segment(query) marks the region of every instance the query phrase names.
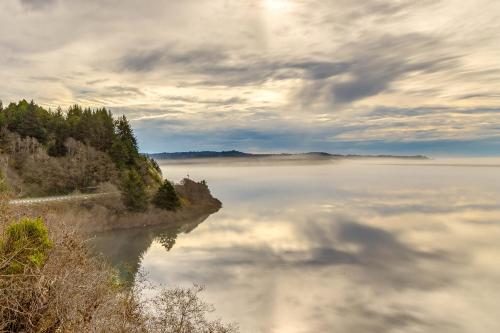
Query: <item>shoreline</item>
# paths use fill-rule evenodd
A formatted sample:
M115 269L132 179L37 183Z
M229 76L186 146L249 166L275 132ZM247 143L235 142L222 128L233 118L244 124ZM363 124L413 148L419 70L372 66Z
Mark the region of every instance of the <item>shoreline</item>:
M205 183L184 179L181 183L174 186L182 199L183 205L175 211L162 210L151 206L145 212L131 212L126 210L122 203L119 195L88 199L84 201L67 201L33 204L29 207L30 215L44 216L49 226L54 226L62 224L82 234L89 234L109 231L158 226L181 226L196 220L205 219L222 208L222 203L217 199L213 197Z
M372 161L376 160L385 161L421 161L425 162L433 160L427 157L407 156L403 156L399 157L395 156L337 156L315 156L299 155L277 156L263 156L241 157L204 157L182 158L172 158L154 159L161 165L185 165L208 164L217 165L215 164L250 165L273 165L306 164L319 164L336 163L346 161L354 161L367 160Z

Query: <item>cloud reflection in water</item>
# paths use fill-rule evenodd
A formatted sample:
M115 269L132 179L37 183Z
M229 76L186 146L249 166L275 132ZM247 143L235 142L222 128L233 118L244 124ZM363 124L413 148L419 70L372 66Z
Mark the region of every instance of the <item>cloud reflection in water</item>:
M193 282L206 284L208 301L215 303L218 316L239 322L243 332L491 332L500 330L500 322L494 310L500 308L500 201L500 185L497 180L499 168L420 167L416 165L383 165L360 161L323 165L233 167L208 165L163 165L164 173L172 179L181 178L187 171L193 177L206 178L214 193L224 204L224 208L188 234L178 235L174 246L168 254L158 240L154 240L141 258L140 267L149 272L152 282L174 285L188 285Z

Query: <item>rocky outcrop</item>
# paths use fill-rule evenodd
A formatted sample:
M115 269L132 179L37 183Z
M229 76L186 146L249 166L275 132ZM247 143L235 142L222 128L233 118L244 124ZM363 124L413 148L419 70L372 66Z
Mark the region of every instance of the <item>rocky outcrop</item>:
M221 202L212 196L205 182L195 182L185 178L180 184L174 185L181 198L182 206L174 212L151 207L146 211L137 213L126 211L121 202L119 195L76 203L56 204L45 212L49 224L63 223L84 233L91 233L114 230L154 226L178 226L205 218L219 210L222 206Z

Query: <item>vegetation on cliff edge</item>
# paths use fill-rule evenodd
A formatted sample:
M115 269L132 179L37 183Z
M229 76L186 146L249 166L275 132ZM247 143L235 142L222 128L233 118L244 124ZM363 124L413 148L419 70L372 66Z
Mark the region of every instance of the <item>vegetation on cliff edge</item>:
M0 106L0 166L6 175L8 185L16 196L39 196L70 193L74 191L90 191L105 183L113 184L123 191L127 208L133 211L145 210L148 205L148 193L156 191L162 183L161 170L155 161L139 153L137 141L125 115L115 119L110 111L104 108L93 109L81 107L77 105L71 106L66 112L59 108L54 111L46 109L32 102L23 100L17 103L11 103L6 107ZM130 181L139 189L132 194Z
M174 187L170 181L165 180L158 190L156 194L153 199L154 205L159 208L171 211L175 210L181 206L180 198L176 192Z

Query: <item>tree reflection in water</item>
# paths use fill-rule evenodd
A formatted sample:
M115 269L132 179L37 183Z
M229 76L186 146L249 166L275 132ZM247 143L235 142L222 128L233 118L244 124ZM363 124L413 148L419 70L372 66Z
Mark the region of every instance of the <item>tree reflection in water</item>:
M173 247L174 246L179 232L179 228L174 228L176 229L169 230L165 232L161 233L157 236L156 237L157 241L168 251L170 251Z
M133 281L139 269L143 256L154 241L158 242L165 248L167 252L172 250L176 242L178 234L189 233L194 230L197 226L207 219L209 215L203 215L195 219L190 220L178 225L162 226L129 229L110 231L96 234L89 242L91 247L95 253L101 255L108 260L110 264L118 270L121 278L127 281Z

